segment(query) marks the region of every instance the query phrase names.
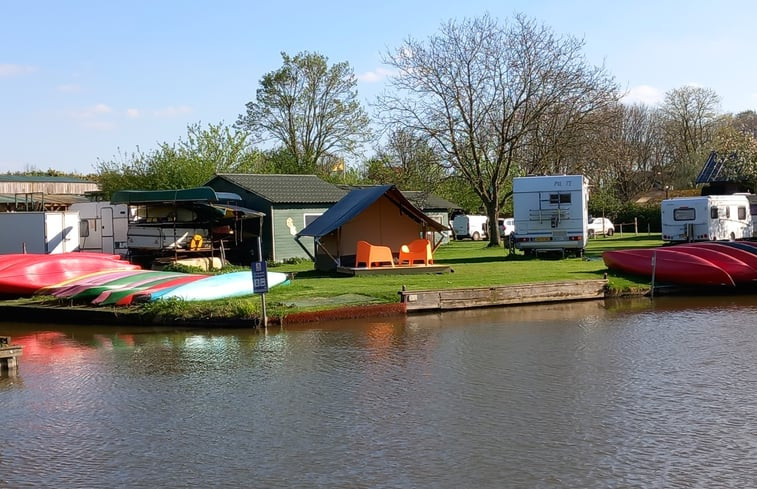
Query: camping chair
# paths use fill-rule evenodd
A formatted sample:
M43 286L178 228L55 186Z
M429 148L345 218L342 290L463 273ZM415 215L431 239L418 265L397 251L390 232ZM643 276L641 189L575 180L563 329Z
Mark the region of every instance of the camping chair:
M419 261L426 265L430 265L433 264L433 257L430 242L428 239L416 239L408 244L402 245L399 252L399 265L414 265L416 261Z
M394 267L394 260L392 252L390 248L386 246L377 245L373 245L365 241L358 241L355 266L359 267L362 262L366 268L370 268L375 265L379 266L387 263L392 267Z

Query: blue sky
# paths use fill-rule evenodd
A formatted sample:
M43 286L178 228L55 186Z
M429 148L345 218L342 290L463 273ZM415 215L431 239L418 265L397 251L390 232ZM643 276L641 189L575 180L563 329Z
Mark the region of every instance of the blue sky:
M665 92L688 84L712 89L721 96L723 112L757 110L757 65L755 61L757 1L656 1L458 0L389 0L367 3L328 0L277 2L218 0L211 2L169 0L85 1L0 0L0 172L52 168L89 174L98 160L110 160L139 148L147 152L163 142L173 143L186 136L187 124L232 123L254 97L262 75L281 67L281 53L318 52L328 57L330 63L348 61L359 79L358 92L367 109L381 89L387 67L381 64L382 53L398 47L409 36L423 41L446 21L489 14L504 20L520 12L552 28L557 33L585 39L585 55L592 64L604 64L622 88L629 91L628 100L659 104Z

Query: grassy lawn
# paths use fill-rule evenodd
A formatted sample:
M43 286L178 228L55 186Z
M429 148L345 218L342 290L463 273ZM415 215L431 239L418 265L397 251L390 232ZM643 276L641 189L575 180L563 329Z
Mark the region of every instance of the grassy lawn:
M602 278L608 271L601 259L603 250L658 246L662 244L659 234L632 236L599 237L591 239L583 258L545 259L528 258L519 252L511 256L503 247L489 249L486 242L454 241L439 248L434 257L436 264L450 265L452 272L439 274L358 276L353 277L317 272L312 269L312 263L278 266L270 270L296 273L291 285L274 287L267 296L269 306L275 310L284 311L291 308L306 310L331 307L327 298L348 294L364 296L376 302L397 302L399 292L404 285L407 290L421 290L488 286L514 284ZM613 289L620 291L643 289L650 285L643 279L638 280L609 273L608 278ZM318 306L319 298L323 299Z
M435 263L447 265L453 270L448 273L431 273L412 275L391 275L349 276L315 271L311 262L270 267L271 271L289 272L295 275L290 284L273 287L265 297L269 317L280 317L290 313L330 309L342 306L355 306L377 303L395 303L399 301L398 292L404 287L408 290L429 290L451 288L486 287L502 285L602 278L607 273L610 287L618 293L649 290L649 283L645 278L624 277L608 271L600 257L604 250L660 246L660 234L633 236L626 232L625 236L599 237L590 240L584 258L541 259L526 257L521 252L511 255L502 247L490 248L483 241L454 241L439 248L434 255ZM160 301L118 309L124 313L146 314L146 318L187 319L220 318L248 318L260 315L261 301L259 296L223 300L190 302L178 301ZM55 305L57 300L49 297L35 297L17 300L23 304L38 304Z

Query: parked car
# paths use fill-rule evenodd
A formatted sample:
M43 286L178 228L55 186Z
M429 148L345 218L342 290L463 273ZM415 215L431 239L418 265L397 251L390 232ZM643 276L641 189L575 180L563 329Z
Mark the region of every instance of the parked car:
M590 219L587 228L588 233L589 237L593 237L597 235L601 235L612 236L615 231L614 225L609 219L600 217Z
M513 233L515 229L515 223L513 218L498 218L499 225L500 237L506 237Z

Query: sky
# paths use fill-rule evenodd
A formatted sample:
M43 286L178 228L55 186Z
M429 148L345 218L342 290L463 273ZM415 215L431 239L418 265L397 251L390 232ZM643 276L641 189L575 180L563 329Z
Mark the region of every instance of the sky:
M755 61L757 1L601 0L386 0L366 3L338 0L271 2L256 0L138 0L120 1L0 0L0 173L52 169L83 174L94 173L98 161L122 161L137 150L149 152L162 143L172 144L186 138L188 125L233 124L254 96L263 75L282 67L281 52L293 55L305 51L326 55L330 64L347 61L358 79L357 94L370 114L375 97L384 89L388 69L381 58L410 38L422 41L439 32L445 22L489 15L506 22L521 13L552 29L557 35L577 37L585 42L583 53L590 64L603 65L626 94L625 101L659 105L667 91L690 85L714 90L721 98L721 112L757 111L757 65Z

